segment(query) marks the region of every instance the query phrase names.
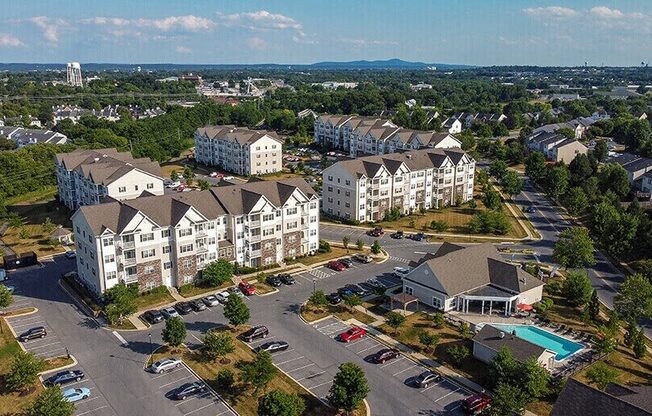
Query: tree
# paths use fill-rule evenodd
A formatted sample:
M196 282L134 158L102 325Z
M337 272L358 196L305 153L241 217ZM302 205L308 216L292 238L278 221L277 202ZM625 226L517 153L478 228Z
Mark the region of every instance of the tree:
M501 181L501 186L504 192L509 195L518 195L522 190L524 185L523 181L517 172L511 170L506 173Z
M247 362L240 362L239 365L241 372L240 377L241 381L247 384L251 384L254 388L254 392L257 393L261 390L264 390L274 377L278 371L272 362L272 358L270 353L266 351L262 351L257 353L253 361Z
M589 302L593 290L591 282L586 272L579 270L570 270L568 273L562 287L562 294L571 306L581 306Z
M309 298L309 302L313 305L319 307L324 306L328 304L328 299L323 290L316 290Z
M170 179L174 182L175 182L179 180L179 175L177 171L173 169L170 175Z
M11 291L4 285L0 283L0 308L5 308L9 306L13 303L13 295Z
M643 276L637 273L626 278L625 282L621 285L614 300L614 305L615 309L623 319L630 321L636 321L639 319L652 317L652 283Z
M578 187L573 187L566 193L562 199L564 204L568 210L571 215L576 216L583 214L587 207L589 202L588 198L582 188Z
M183 321L180 317L170 317L166 322L165 327L162 332L163 341L167 343L171 347L177 347L181 345L184 341L186 336L186 330L185 325Z
M440 338L438 335L426 331L419 333L419 341L425 348L426 353L430 348L434 346L439 342Z
M367 384L367 380L363 370L357 365L353 363L344 363L339 366L338 372L335 376L334 381L330 389L327 399L331 405L338 409L343 409L348 412L352 412L362 401L366 397L370 390Z
M342 240L343 245L347 252L348 254L348 246L350 242L350 237L348 236L344 236Z
M258 406L258 414L262 416L299 416L305 411L305 403L303 399L296 394L292 393L288 393L278 390L273 390L260 398Z
M27 416L73 416L75 409L74 404L64 399L61 388L57 385L47 388L37 397L27 411Z
M39 372L43 370L44 366L44 362L34 354L30 352L18 351L15 355L10 370L5 376L5 383L8 389L14 391L19 391L35 383L38 377Z
M375 240L371 247L371 252L374 254L378 254L381 252L381 248L380 244L378 240Z
M569 165L569 169L571 176L571 181L573 185L577 185L581 184L585 180L593 175L593 168L590 161L588 156L583 154L578 154L574 158Z
M364 246L364 242L362 240L358 239L356 242L356 247L357 245L358 250L362 250Z
M56 228L56 226L49 217L46 217L41 226L42 228L43 233L48 235L52 233Z
M580 227L574 227L565 230L560 233L559 238L554 247L553 258L556 262L567 268L578 268L583 266L587 266L595 264L595 259L593 253L594 249L592 241L586 228Z
M385 317L387 325L389 326L396 331L399 327L405 323L406 319L403 315L397 312L393 312L386 313Z
M352 295L345 298L345 304L352 310L357 306L361 305L362 301L360 297L356 295Z
M488 367L487 381L488 379L492 386L497 386L501 383L509 383L513 381L517 375L518 369L518 363L513 356L512 352L503 346L497 353Z
M544 183L544 187L548 195L555 200L558 200L560 196L566 192L569 184L569 173L568 168L562 164L547 169Z
M502 201L500 194L496 191L489 189L484 192L483 201L484 205L489 209L494 210L500 209Z
M104 297L108 301L108 305L105 308L105 313L108 321L112 324L117 323L115 322L121 323L124 317L136 312L137 306L135 301L138 294L138 289L137 285L127 285L123 282L118 284L105 291Z
M456 366L460 366L463 360L467 358L470 354L469 348L463 345L459 344L455 344L447 348L448 355L450 355L453 361Z
M507 233L511 227L508 219L502 210L498 210L494 211L486 211L478 213L467 223L470 233L490 233L500 235Z
M525 361L525 363L519 365L518 375L520 378L519 386L526 392L529 399L538 399L548 394L549 388L550 376L547 370L540 365L534 357Z
M444 313L440 312L434 312L432 315L432 321L436 328L440 328L444 325L445 321Z
M244 324L249 320L250 316L250 312L248 307L240 297L235 295L232 295L228 297L227 301L224 306L223 311L224 316L229 320L229 323L235 327Z
M647 351L647 348L645 340L645 336L642 329L638 329L635 333L633 338L632 349L637 359L641 359L644 357Z
M526 175L535 181L541 180L545 175L546 168L545 157L542 152L536 151L529 155L525 162L525 169Z
M202 190L207 190L211 188L211 184L206 180L201 179L197 181L197 184L201 191Z
M441 220L433 220L430 225L431 229L436 232L444 232L448 229L448 225L445 221Z
M490 166L489 171L490 175L497 179L501 181L507 173L507 165L505 161L501 160L494 160Z
M228 354L234 351L234 345L232 337L226 332L208 331L206 335L203 338L203 352L212 360L218 358L223 359Z
M500 416L516 414L520 414L528 402L528 399L525 392L518 386L507 383L500 383L494 391L491 407L487 411L489 415L496 416Z
M600 302L598 297L597 290L594 289L591 294L591 298L586 308L588 316L593 322L597 322L600 312Z
M627 196L630 191L630 186L627 171L620 165L616 163L609 163L604 165L598 175L600 187L603 192L612 191L621 198Z
M623 343L626 347L631 348L633 344L635 336L636 336L638 329L635 322L631 321L628 324L626 332L623 338Z
M594 148L593 153L595 157L599 162L603 162L607 160L609 150L607 144L605 140L598 140Z
M227 260L222 258L212 262L207 265L202 271L202 278L212 286L218 286L232 279L235 269L233 264Z
M586 371L586 375L590 382L596 385L599 389L603 390L611 383L615 382L618 376L619 376L619 372L615 369L610 367L606 364L602 362L598 362Z

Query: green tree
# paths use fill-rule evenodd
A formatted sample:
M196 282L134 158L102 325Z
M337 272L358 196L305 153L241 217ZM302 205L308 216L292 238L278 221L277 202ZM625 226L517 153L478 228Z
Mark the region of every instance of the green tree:
M38 396L26 412L28 416L73 416L75 409L74 404L64 399L61 388L56 385L47 388Z
M44 362L34 354L30 352L19 351L14 354L14 359L11 365L10 370L5 376L5 383L8 389L12 391L18 391L22 390L36 382L38 375L44 368Z
M170 179L174 182L178 181L179 179L179 172L178 174L177 170L172 170L172 172L170 174Z
M509 170L504 176L501 181L501 186L504 192L509 195L518 195L522 190L524 185L523 181L516 171Z
M636 321L642 318L647 318L652 317L652 283L640 274L635 274L626 278L624 283L622 283L614 300L614 305L615 309L622 318L629 321Z
M538 181L544 178L546 170L545 156L541 152L535 151L528 156L525 162L525 169L526 175L535 181Z
M444 232L448 229L448 225L445 221L441 220L434 220L430 222L430 227L433 231L438 232Z
M485 412L489 415L494 416L500 416L517 414L521 414L523 410L528 402L528 399L525 392L518 386L507 383L500 383L494 391L492 398L492 406Z
M595 264L595 259L593 253L594 249L592 241L586 228L580 227L574 227L565 230L560 233L559 238L554 247L553 258L556 262L567 268L578 268L583 266L587 266Z
M636 331L634 336L632 345L632 349L637 359L642 359L646 355L647 349L645 340L645 336L642 329Z
M391 327L394 331L398 330L399 327L405 323L406 319L406 317L401 314L397 312L388 312L385 316L385 318L387 325Z
M573 187L566 193L562 199L564 204L568 210L571 215L576 216L582 215L588 206L589 202L588 198L582 188L578 187Z
M43 233L47 235L51 234L56 228L56 226L49 217L46 217L41 226Z
M598 140L594 148L593 153L595 157L599 162L603 162L607 160L608 154L608 148L607 144L605 140Z
M6 308L12 304L13 302L13 295L11 291L4 285L0 283L0 308Z
M305 403L303 399L296 394L292 393L288 393L278 390L273 390L260 398L258 406L258 414L262 416L299 416L305 411Z
M323 290L316 290L309 298L309 302L313 305L319 307L324 306L328 304L328 299L326 295Z
M519 365L519 369L518 374L520 378L520 382L516 383L526 392L528 399L532 400L541 398L548 394L549 390L550 375L547 370L540 365L535 358L531 358Z
M378 254L381 252L381 248L380 244L378 240L375 240L371 247L371 252L374 254Z
M461 337L467 339L471 338L473 334L472 332L469 324L465 322L462 322L458 328L458 331Z
M436 346L440 339L441 338L437 335L430 332L424 331L419 334L419 342L426 348L424 348L426 352L432 347Z
M227 260L222 258L208 264L202 271L202 278L212 286L218 286L232 279L235 269L234 265Z
M270 353L266 351L262 351L257 353L253 361L247 362L240 362L239 367L241 371L240 378L242 382L253 386L255 394L262 390L263 392L276 375L278 371L274 364Z
M459 367L464 359L466 359L470 354L469 348L463 345L459 344L455 344L447 348L447 352L452 359L454 364Z
M630 186L627 171L620 165L616 163L608 163L603 166L598 175L600 187L603 192L612 191L621 198L627 196L630 191Z
M136 298L138 295L138 289L137 285L127 285L123 282L118 284L105 291L104 296L108 303L104 310L108 321L112 324L119 323L121 324L125 316L135 313L137 311Z
M235 295L232 295L228 297L227 301L224 306L223 311L224 316L229 320L229 323L235 327L244 324L248 321L250 317L250 313L249 309L245 303L240 297Z
M347 251L348 253L348 246L350 242L350 237L348 236L344 236L342 240L343 245L344 247Z
M501 383L509 383L514 381L518 373L518 363L509 349L502 347L497 353L488 367L487 380L489 380L492 386L497 386Z
M635 322L631 321L628 324L626 332L623 338L623 343L626 347L631 348L633 344L635 336L636 336L638 329Z
M544 185L547 194L556 201L557 199L566 192L569 184L569 172L567 167L562 164L547 169Z
M440 328L444 325L445 321L445 317L443 313L441 312L434 312L431 318L435 327Z
M185 340L186 336L186 330L185 325L183 321L180 317L171 317L166 321L165 326L162 332L163 341L167 343L171 347L177 347L181 345Z
M225 368L218 372L216 379L216 383L222 388L226 390L230 390L234 383L234 375L232 370Z
M353 363L345 363L340 365L337 373L331 386L327 399L331 405L338 409L343 409L349 413L359 406L361 402L365 399L370 390L368 386L366 377L363 370L357 365Z
M201 179L197 181L197 185L200 189L201 190L207 190L211 188L211 184L206 180Z
M357 306L361 305L362 301L360 297L356 295L352 295L345 298L344 303L352 310Z
M507 165L505 161L501 160L494 160L491 164L489 170L490 175L500 181L504 178L507 173Z
M486 211L478 213L471 219L467 225L471 233L479 233L503 235L507 233L511 227L508 219L502 210L498 210L494 211Z
M589 318L594 322L598 320L600 312L600 302L598 297L597 290L593 289L590 300L587 306L587 313Z
M232 353L234 350L233 338L226 332L208 331L203 338L203 351L209 359L214 360L217 358L223 359L228 354Z
M356 242L356 247L357 245L358 250L362 250L364 246L364 242L362 240L358 239Z
M581 270L570 270L567 274L566 278L563 283L562 290L562 294L571 306L581 306L589 302L593 290L591 282L586 272Z
M496 191L488 189L484 193L483 200L484 205L489 209L494 210L500 209L502 201L500 194Z
M596 385L599 389L603 390L611 383L615 382L619 375L619 372L615 369L610 367L606 364L602 362L598 362L587 370L586 375L590 382Z

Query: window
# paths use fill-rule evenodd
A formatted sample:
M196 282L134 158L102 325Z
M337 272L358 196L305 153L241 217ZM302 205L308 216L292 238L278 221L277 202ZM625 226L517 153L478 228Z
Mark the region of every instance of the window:
M287 212L287 215L293 215L297 213L297 208L295 207L291 207L293 208L288 208L286 212Z
M122 193L126 192L126 187L122 186L123 187L119 187L118 190L119 193Z
M163 246L163 250L162 248L163 254L167 254L170 253L171 249L171 246L169 245L165 246Z
M271 221L274 220L274 215L272 214L264 214L262 218L263 222Z
M90 254L90 258L93 259L95 258L94 252L91 251L89 254Z
M327 187L328 192L333 192L333 188L330 186Z
M409 295L413 295L414 293L414 291L412 287L408 286L404 286L404 292Z
M188 259L184 259L183 262L183 266L184 268L188 268L192 267L192 260Z
M345 191L345 196L348 197L350 196L350 192L349 191Z
M117 278L117 272L115 271L105 272L105 277L107 280L111 280Z
M274 234L274 229L273 227L271 228L267 228L263 230L263 236L269 236Z
M443 303L442 299L433 296L432 299L432 306L438 309L442 309L443 307Z
M138 185L135 185L134 188L135 191L138 191L139 189Z
M146 187L148 188L146 189L152 189L154 188L154 184L152 183L148 183Z
M154 288L155 286L155 282L153 281L148 281L147 283L146 281L145 288L146 290L150 290Z
M171 269L172 267L172 262L165 262L164 265L164 269L167 270Z
M350 180L345 180L345 185L349 186L350 184Z
M215 228L215 223L211 222L210 222L208 223L207 224L207 230L214 230ZM218 225L220 223L220 219L218 217L217 221Z
M315 236L317 234L317 230L313 229L311 230L310 231L310 236Z
M310 223L313 223L317 221L317 216L311 216L310 219Z
M154 267L153 265L149 265L144 267L144 273L146 274L150 274L154 272Z
M193 279L193 277L191 276L183 276L183 283L192 283Z
M113 239L111 238L107 238L109 239L103 239L103 245L104 247L113 246Z
M286 227L288 230L291 229L297 228L297 221L292 221L294 222L288 222Z
M189 252L193 250L193 244L186 244L180 246L180 253L184 253Z
M183 237L192 235L192 228L188 228L186 229L180 229L179 232L179 237Z
M152 233L147 233L145 234L141 234L140 237L140 242L144 242L151 241L154 239L154 234Z
M141 253L141 257L143 258L147 258L154 257L155 255L155 249L149 249L147 250L143 250Z
M315 202L311 202L309 206L310 209L316 209L317 205Z
M332 182L333 180L333 176L329 175L327 179Z
M243 217L240 217L236 218L236 224L242 224L243 222Z
M240 239L244 238L244 232L238 232L236 235L236 239Z
M275 217L280 217L282 215L282 211L281 210L277 210L275 214L277 216Z
M294 235L292 235L288 237L288 243L294 243L296 240L296 236Z
M164 238L170 237L170 230L169 229L161 231L161 237Z
M212 245L216 244L216 238L214 237L210 237L209 239L208 237L207 244Z
M269 242L267 242L266 244L265 242L264 249L266 250L270 250L274 247L273 243Z
M108 255L104 256L104 262L107 263L114 263L115 261L115 256L113 255Z

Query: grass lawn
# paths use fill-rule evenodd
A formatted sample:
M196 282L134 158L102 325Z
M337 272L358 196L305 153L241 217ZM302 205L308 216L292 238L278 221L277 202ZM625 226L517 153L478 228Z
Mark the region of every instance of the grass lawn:
M45 364L43 371L48 371L63 367L69 365L73 363L73 359L66 356L60 356L44 360Z
M308 303L301 309L301 314L304 319L309 322L312 322L330 315L333 315L344 321L353 318L363 323L369 324L375 320L368 315L357 310L352 310L344 305L329 305L321 307L316 307Z
M181 356L186 364L192 368L195 372L221 395L242 416L257 415L257 408L258 398L265 393L263 391L256 395L252 388L238 381L240 370L235 367L238 361L250 361L254 359L255 355L253 351L241 341L234 339L235 351L225 357L229 360L228 364L223 364L218 361L207 361L199 351L177 350L175 354L164 349L159 351L154 355L154 360L167 356L174 355ZM305 402L306 406L305 415L323 416L336 414L334 410L330 409L282 372L278 372L265 391L278 390L299 395ZM218 371L229 368L234 374L236 380L233 387L227 390L220 388L215 381ZM216 329L229 332L235 337L247 328L241 328L235 334L226 328Z
M283 179L298 178L302 178L308 175L306 175L301 174L297 173L292 173L289 171L284 170L284 171L267 174L261 176L262 179L267 180L273 181Z
M254 284L254 285L256 289L256 294L259 295L263 295L269 293L278 291L277 289L273 287L266 283L258 282Z
M176 162L172 162L174 163L164 164L161 165L162 173L164 178L170 178L171 172L175 170L176 170L179 175L182 175L183 171L186 167Z
M136 329L136 328L132 322L128 319L123 319L123 320L122 324L116 323L117 324L108 325L109 328L117 330L132 330ZM149 325L149 322L145 324Z
M135 302L138 310L153 308L166 304L174 302L175 300L164 285L147 292L149 293L145 292L136 298Z
M12 227L8 228L2 239L4 243L17 253L23 253L33 251L37 254L38 258L45 256L64 252L63 246L56 246L54 247L49 244L49 235L43 232L41 225L37 224L26 224L21 228L26 231L27 238L21 238L21 229Z
M219 286L212 286L200 283L192 283L184 285L178 288L178 291L180 295L187 298L199 295L206 294L213 294L224 289L228 287L233 286L233 283L230 279Z

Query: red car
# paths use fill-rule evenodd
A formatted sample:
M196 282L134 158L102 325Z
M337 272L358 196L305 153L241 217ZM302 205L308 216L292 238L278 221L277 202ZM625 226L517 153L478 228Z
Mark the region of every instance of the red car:
M338 335L339 340L346 343L357 339L361 338L366 335L367 331L365 329L358 327L353 327L348 330L345 332Z
M373 237L382 237L384 234L382 227L375 227L374 229L370 230L368 234Z
M491 406L492 401L490 397L484 394L477 394L479 395L474 395L467 398L463 401L461 406L465 413L469 415L475 415L480 413L484 410Z
M336 271L343 271L346 269L346 265L338 261L334 260L329 262L328 265L329 268Z
M240 282L238 286L242 293L248 296L253 295L257 292L256 291L255 287L245 280L244 280Z

